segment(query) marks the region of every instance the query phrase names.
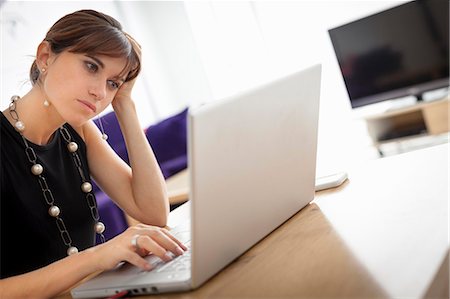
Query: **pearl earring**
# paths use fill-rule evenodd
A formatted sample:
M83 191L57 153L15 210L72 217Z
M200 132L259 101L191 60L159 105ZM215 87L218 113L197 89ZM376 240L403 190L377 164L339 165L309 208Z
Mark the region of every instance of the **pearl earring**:
M43 103L43 104L45 107L49 107L50 105L50 103L46 98ZM43 73L45 73L46 69L47 68L42 68L41 71Z

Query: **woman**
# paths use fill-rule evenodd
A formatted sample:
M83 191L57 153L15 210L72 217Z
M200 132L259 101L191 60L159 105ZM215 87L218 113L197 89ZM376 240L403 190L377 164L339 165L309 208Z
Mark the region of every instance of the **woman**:
M131 91L140 69L140 47L136 41L122 30L120 23L111 17L92 10L81 10L63 17L51 27L42 43L38 46L36 58L30 70L32 89L24 97L13 96L11 104L1 115L1 263L0 298L27 297L52 297L66 290L92 273L113 268L124 260L149 271L151 267L143 257L151 252L165 261L171 260L173 255L181 255L187 248L162 227L166 225L169 209L164 180L153 153L138 122L135 106L131 98ZM129 215L147 225L132 227L113 239L94 247L96 233L103 240L104 226L99 218L90 177ZM122 161L108 145L91 119L104 110L111 103L119 121L126 143L131 167Z

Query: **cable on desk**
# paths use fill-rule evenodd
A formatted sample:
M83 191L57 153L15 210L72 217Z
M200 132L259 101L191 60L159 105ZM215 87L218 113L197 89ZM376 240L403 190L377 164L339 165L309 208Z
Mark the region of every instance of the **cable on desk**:
M106 298L107 299L113 299L126 298L124 297L130 294L130 291L127 290L123 290L125 291L122 291L110 297Z

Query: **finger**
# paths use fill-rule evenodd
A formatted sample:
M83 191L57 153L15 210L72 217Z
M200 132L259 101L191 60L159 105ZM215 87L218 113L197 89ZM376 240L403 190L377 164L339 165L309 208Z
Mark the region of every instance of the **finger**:
M164 261L167 262L173 259L168 253L166 249L159 244L153 239L146 235L141 235L138 239L137 241L140 248L143 248L148 251L153 253L153 254L157 256Z
M180 245L183 245L179 241L168 233L165 229L161 229L154 233L153 239L154 239L162 246L170 251L174 254L178 256L179 255L183 255L184 251ZM185 247L184 244L183 247Z
M152 269L152 265L149 263L143 258L138 254L136 252L128 251L125 257L125 259L126 261L144 270L148 271Z
M151 226L143 224L138 224L134 227L138 229L135 233L143 234L147 235L158 242L161 246L167 249L176 255L180 255L184 253L188 248L180 241L171 234L168 230L164 228L156 229Z
M188 249L184 244L175 237L166 229L162 229L161 231L169 238L173 241L185 251L189 250Z
M136 78L134 78L134 79L123 83L119 88L119 91L126 91L127 93L131 93L131 92L136 80Z
M148 256L151 253L144 248L135 248L135 252L139 254L142 257Z

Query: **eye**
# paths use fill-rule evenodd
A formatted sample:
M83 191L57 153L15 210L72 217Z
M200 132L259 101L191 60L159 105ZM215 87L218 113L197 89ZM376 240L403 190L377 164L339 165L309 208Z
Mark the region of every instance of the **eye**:
M95 73L98 70L98 66L94 63L87 61L85 62L86 68L87 68L89 72Z
M110 80L107 81L110 88L113 89L118 89L120 86L121 85L117 82Z

